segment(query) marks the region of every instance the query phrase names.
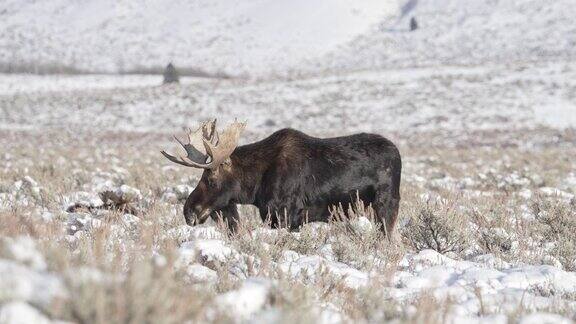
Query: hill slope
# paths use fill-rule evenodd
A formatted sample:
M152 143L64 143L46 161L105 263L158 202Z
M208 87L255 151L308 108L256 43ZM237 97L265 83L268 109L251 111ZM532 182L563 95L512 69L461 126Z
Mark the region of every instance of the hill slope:
M351 0L317 0L312 3L304 0L281 1L277 0L226 0L168 1L154 0L143 2L135 0L105 1L88 0L82 1L58 0L49 2L30 0L0 1L0 62L5 65L11 62L42 64L61 64L86 70L112 72L141 67L162 66L173 60L177 66L194 67L233 74L264 71L273 66L279 69L286 68L307 57L316 57L366 31L367 27L378 22L383 14L393 11L393 6L384 1L368 0L359 5Z
M531 0L485 0L473 1L451 0L390 0L386 1L318 0L312 2L303 0L204 0L188 1L84 0L80 1L66 0L43 1L29 0L0 0L0 66L5 70L7 65L61 65L94 72L115 72L163 66L172 60L178 66L237 75L256 75L319 72L421 65L472 64L492 62L552 59L570 60L576 57L576 26L573 22L576 10L572 0L543 1ZM407 31L410 17L417 17L420 27L415 33Z
M475 65L490 62L504 62L554 60L573 60L576 56L576 25L573 20L576 15L576 8L570 0L547 1L527 0L491 0L473 1L451 0L412 0L405 3L396 18L384 20L379 27L359 36L353 41L321 58L322 64L333 69L361 69L431 65ZM410 17L416 17L420 28L413 32L408 31Z

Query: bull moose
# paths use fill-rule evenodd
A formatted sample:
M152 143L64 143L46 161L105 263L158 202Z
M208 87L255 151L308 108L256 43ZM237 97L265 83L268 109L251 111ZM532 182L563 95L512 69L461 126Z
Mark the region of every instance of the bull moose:
M377 222L385 233L391 233L397 220L400 199L401 159L398 149L392 142L379 135L363 133L349 136L330 138L316 138L293 129L284 129L277 131L263 140L238 147L238 140L245 127L245 123L234 122L220 134L216 129L216 120L204 123L195 131L188 130L188 143L183 143L178 137L174 137L186 151L187 156L174 156L162 151L161 153L172 162L189 167L204 169L201 179L184 204L184 217L188 225L202 224L209 218L222 217L232 231L236 230L239 216L236 204L250 204L258 207L262 221L269 221L272 227L286 226L293 230L297 229L306 221L329 221L331 207L337 205L348 206L360 198L366 205L371 204Z

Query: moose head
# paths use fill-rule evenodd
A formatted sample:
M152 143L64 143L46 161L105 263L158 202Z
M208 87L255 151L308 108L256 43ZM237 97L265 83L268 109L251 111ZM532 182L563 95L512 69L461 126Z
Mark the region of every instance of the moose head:
M238 201L241 189L241 183L237 173L239 173L231 156L238 144L239 138L245 127L245 123L233 122L220 135L216 128L216 120L202 123L196 131L189 129L187 135L187 143L182 142L177 136L173 137L186 151L187 156L176 156L160 151L166 158L173 162L184 166L202 169L204 170L199 183L187 199L184 205L184 214L187 225L202 224L212 215Z

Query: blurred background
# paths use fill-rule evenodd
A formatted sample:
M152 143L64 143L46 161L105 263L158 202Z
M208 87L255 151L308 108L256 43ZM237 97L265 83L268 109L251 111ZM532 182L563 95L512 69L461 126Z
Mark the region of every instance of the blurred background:
M60 0L54 1L2 0L0 6L0 124L1 130L49 130L104 133L114 132L169 133L213 117L226 121L237 117L248 121L248 132L264 135L278 128L292 127L320 135L366 131L380 132L396 138L431 132L441 141L489 141L525 143L521 138L551 131L562 137L568 136L565 129L576 126L576 25L573 21L576 11L569 0L545 2L532 0L497 1L421 0L368 0L360 2L348 0L286 1L262 0L132 1ZM179 84L163 85L163 74L168 72L178 77Z

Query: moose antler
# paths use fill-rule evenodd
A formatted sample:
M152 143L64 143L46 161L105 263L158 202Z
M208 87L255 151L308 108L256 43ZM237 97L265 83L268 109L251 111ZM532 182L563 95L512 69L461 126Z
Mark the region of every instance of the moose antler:
M187 157L176 157L163 151L160 152L172 162L186 166L207 169L212 169L216 168L226 160L232 153L237 146L239 138L245 127L245 123L240 123L236 121L227 127L220 136L216 128L216 120L203 123L197 130L193 132L189 129L188 136L188 143L184 144L175 135L174 137L183 147L187 153ZM210 162L206 163L209 157ZM201 140L202 146L199 145Z

